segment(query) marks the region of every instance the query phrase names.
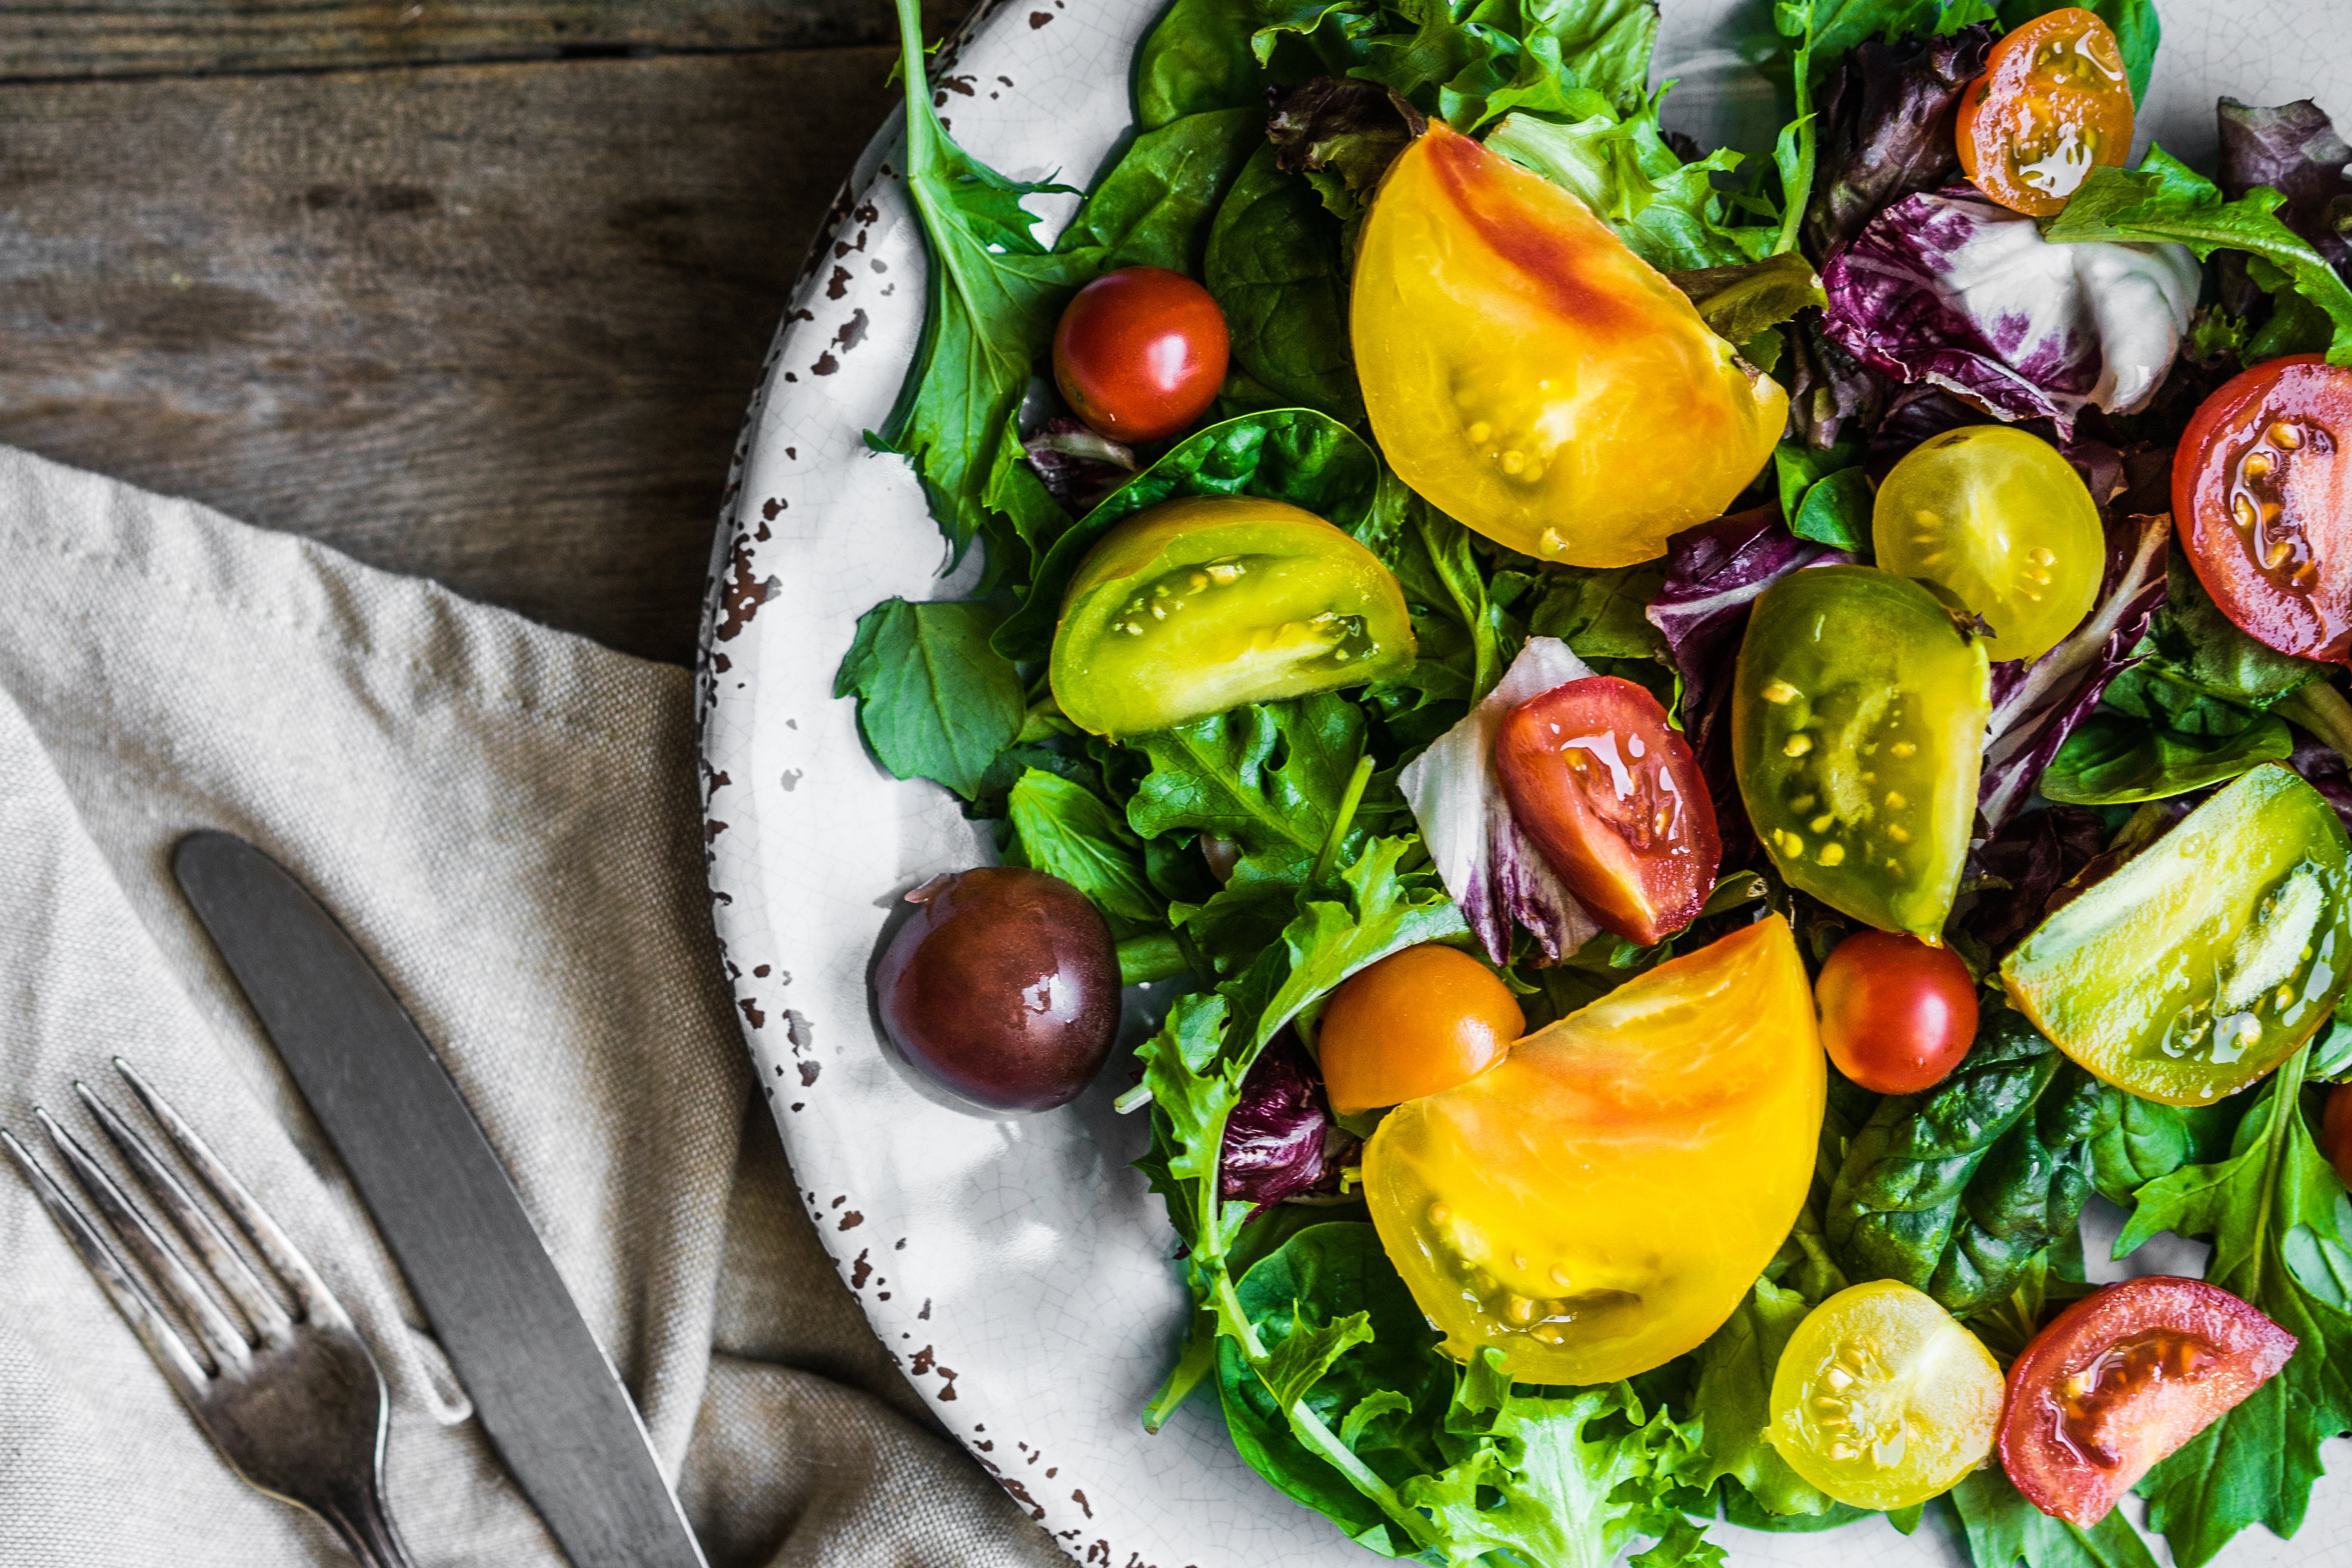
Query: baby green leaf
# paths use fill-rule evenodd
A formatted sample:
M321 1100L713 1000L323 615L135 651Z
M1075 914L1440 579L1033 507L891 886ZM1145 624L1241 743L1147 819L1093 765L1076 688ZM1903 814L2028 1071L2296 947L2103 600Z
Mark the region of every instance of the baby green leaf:
M1020 734L1025 712L1024 687L1013 664L992 650L989 639L1003 617L984 605L967 602L911 603L894 596L860 616L852 643L836 674L835 696L857 696L859 727L878 759L897 778L931 777L971 799L979 794L991 762Z

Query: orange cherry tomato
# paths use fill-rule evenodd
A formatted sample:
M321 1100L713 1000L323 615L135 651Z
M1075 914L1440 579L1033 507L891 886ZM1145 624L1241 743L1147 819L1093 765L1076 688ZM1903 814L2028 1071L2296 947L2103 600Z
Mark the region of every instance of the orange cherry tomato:
M1423 943L1393 954L1349 977L1333 994L1318 1030L1318 1048L1328 1102L1341 1115L1375 1109L1433 1094L1472 1079L1500 1060L1526 1028L1523 1010L1507 985L1483 963L1456 948Z
M1905 933L1866 931L1845 939L1825 961L1816 984L1823 1043L1832 1060L1848 1079L1879 1094L1906 1094L1924 1091L1947 1077L1966 1054L1977 1030L1979 1007L1974 982L1964 963L1948 948L1933 948Z
M2319 1140L2319 1148L2339 1177L2348 1184L2352 1184L2352 1084L2339 1084L2330 1089L2326 1100Z
M2225 615L2249 636L2284 653L2342 663L2352 642L2352 370L2308 354L2270 361L2231 378L2200 405L2176 449L2172 479L2176 528L2200 580Z
M1055 338L1053 358L1056 383L1076 416L1105 437L1122 442L1148 442L1175 435L1197 420L1213 402L1224 378L1229 356L1229 331L1217 303L1204 288L1177 271L1137 265L1107 274L1082 288L1063 312Z
M1991 49L1985 72L1964 89L1958 117L1958 153L1964 174L1990 199L2019 213L2042 217L2061 211L2094 166L2123 166L2133 137L2134 102L2117 41L2105 23L2088 10L2069 6L2037 17L2004 36Z

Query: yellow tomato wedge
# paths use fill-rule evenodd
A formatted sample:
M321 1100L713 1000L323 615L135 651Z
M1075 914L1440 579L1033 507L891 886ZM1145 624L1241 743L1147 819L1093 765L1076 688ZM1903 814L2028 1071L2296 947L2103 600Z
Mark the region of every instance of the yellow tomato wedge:
M1382 451L1411 489L1489 539L1547 560L1598 568L1658 557L1669 534L1719 515L1770 458L1786 419L1788 395L1706 325L1690 301L1568 191L1434 122L1384 175L1361 234L1352 287L1349 333L1368 414Z
M1810 1184L1825 1100L1825 1065L1808 981L1786 921L1770 916L1696 952L1666 962L1586 1008L1518 1042L1505 1060L1463 1085L1399 1107L1377 1129L1363 1160L1365 1194L1385 1250L1457 1360L1495 1345L1515 1380L1543 1384L1591 1384L1634 1375L1696 1347L1732 1313L1793 1224Z

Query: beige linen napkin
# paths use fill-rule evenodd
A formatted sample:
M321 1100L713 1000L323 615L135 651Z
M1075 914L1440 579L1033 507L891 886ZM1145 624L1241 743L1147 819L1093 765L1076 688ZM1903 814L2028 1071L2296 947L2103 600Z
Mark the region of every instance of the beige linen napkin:
M929 1427L820 1249L764 1115L747 1114L748 1076L714 953L696 823L688 678L180 502L0 449L0 1119L46 1159L36 1104L96 1142L71 1082L121 1095L108 1058L125 1056L186 1111L320 1267L382 1362L394 1394L389 1501L421 1566L556 1564L560 1555L503 1473L329 1148L170 879L169 849L191 827L219 826L250 838L290 868L340 915L436 1044L509 1171L558 1268L628 1384L716 1565L1050 1564L1061 1559L990 1481ZM45 1568L257 1568L348 1561L309 1517L248 1489L222 1464L14 1171L0 1167L0 1564Z

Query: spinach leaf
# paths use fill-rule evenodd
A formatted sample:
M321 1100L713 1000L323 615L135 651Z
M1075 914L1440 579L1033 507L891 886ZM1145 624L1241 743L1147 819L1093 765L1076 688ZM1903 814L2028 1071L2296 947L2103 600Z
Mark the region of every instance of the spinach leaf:
M1867 559L1872 552L1872 529L1875 492L1864 469L1857 466L1836 469L1809 487L1789 522L1790 531L1798 537Z
M1568 124L1519 113L1506 118L1487 137L1485 145L1569 191L1613 228L1632 250L1659 269L1673 272L1746 264L1767 255L1774 238L1770 226L1737 223L1713 176L1738 167L1742 155L1726 149L1687 164L1665 142L1654 100L1623 120L1596 102L1585 106L1592 111Z
M1045 497L1020 487L1019 444L1013 423L1037 356L1045 349L1067 296L1097 269L1098 257L1086 247L1048 253L1032 232L1036 217L1021 206L1023 197L1067 187L1012 182L964 153L946 133L934 110L925 73L919 0L898 0L907 118L906 184L928 242L928 300L921 335L896 405L873 443L908 458L919 474L933 513L959 555L1005 507L1033 506ZM1019 538L999 536L1012 555Z
M2296 1251L2352 1266L2340 1219L2347 1191L2315 1146L2300 1104L2310 1047L2305 1047L2279 1068L2239 1125L2227 1160L2184 1167L2140 1189L2137 1211L2115 1246L2118 1257L2165 1230L2214 1239L2206 1280L2243 1298L2297 1338L2297 1348L2285 1368L2153 1469L2137 1489L2149 1499L2149 1525L2166 1535L2181 1568L2200 1568L2244 1526L2260 1521L2281 1538L2292 1536L2303 1521L2312 1485L2322 1472L2320 1444L2352 1426L2352 1312L2292 1261Z
M2082 6L2103 19L2116 35L2136 104L2144 104L2162 31L2153 0L2089 0ZM2039 16L2056 10L2072 0L2002 0L1998 11L2003 29L2013 30Z
M2263 715L2235 736L2218 737L2177 731L2113 712L2095 713L2066 739L2039 782L2040 793L2054 802L2081 805L2116 805L2166 798L2225 782L2264 762L2284 761L2293 752L2294 741L2284 721Z
M1166 911L1145 876L1140 841L1123 818L1093 790L1056 773L1034 767L1025 769L1009 791L1007 815L1026 863L1070 883L1095 902L1119 938L1163 924Z
M2181 551L2173 551L2168 559L2166 597L2149 622L2148 632L2136 650L2149 673L2252 710L2268 710L2280 700L2327 674L2326 665L2274 651L2241 631L2210 599ZM2177 708L2162 692L2148 692L2140 700ZM2175 721L2180 727L2210 731L2209 721Z
M1260 109L1264 100L1264 78L1252 47L1252 34L1260 24L1263 7L1258 0L1173 0L1138 49L1133 68L1138 125L1148 132L1192 114L1232 109Z
M2019 1493L1998 1465L1970 1472L1948 1494L1964 1531L1975 1568L2011 1568L2021 1561L2030 1568L2158 1568L2153 1553L2120 1509L2110 1511L2100 1522L2087 1531L2042 1512Z
M2091 1168L2095 1189L2111 1202L2129 1207L2140 1187L2177 1170L2197 1152L2197 1141L2189 1112L2127 1093L2120 1095L2119 1113L2114 1124L2090 1141Z
M970 798L978 795L990 763L1020 735L1025 713L1024 689L1013 664L992 649L989 640L1003 617L985 605L968 602L910 603L894 596L862 615L835 678L834 696L857 696L859 729L881 763L898 778L929 777Z
M1218 110L1186 116L1139 135L1097 185L1055 244L1055 251L1092 255L1097 271L1135 265L1155 266L1197 277L1202 273L1213 223L1224 197L1253 154L1264 144L1265 115L1260 108Z
M1369 514L1380 485L1381 462L1362 438L1323 414L1295 408L1247 415L1213 425L1189 436L1058 535L1039 561L1024 602L996 634L995 646L1007 658L1034 661L1047 657L1066 588L1087 550L1119 521L1163 500L1192 496L1249 496L1290 502L1352 532Z
M2075 1227L2091 1189L2088 1144L2121 1115L2116 1093L2057 1052L2021 1015L1988 1000L1971 1050L1950 1077L1925 1094L1887 1097L1853 1139L1831 1196L1824 1230L1832 1255L1855 1281L1891 1277L1922 1289L1957 1314L1999 1302L2034 1256Z
M2225 202L2218 186L2153 146L2138 169L2094 168L2062 212L2044 226L2043 234L2053 241L2179 242L2204 259L2220 248L2242 251L2271 267L2334 323L2330 363L2352 364L2352 289L2311 245L2274 215L2285 198L2269 187L2257 187L2237 201Z
M1225 315L1234 363L1279 398L1323 411L1352 424L1363 415L1348 331L1347 293L1339 226L1307 178L1284 172L1272 143L1259 144L1218 209L1206 249L1202 280Z
M1672 660L1664 634L1648 619L1646 610L1664 584L1665 569L1662 563L1654 562L1621 568L1554 568L1539 574L1527 612L1530 635L1558 637L1588 662L1603 659L1653 659L1671 667Z

